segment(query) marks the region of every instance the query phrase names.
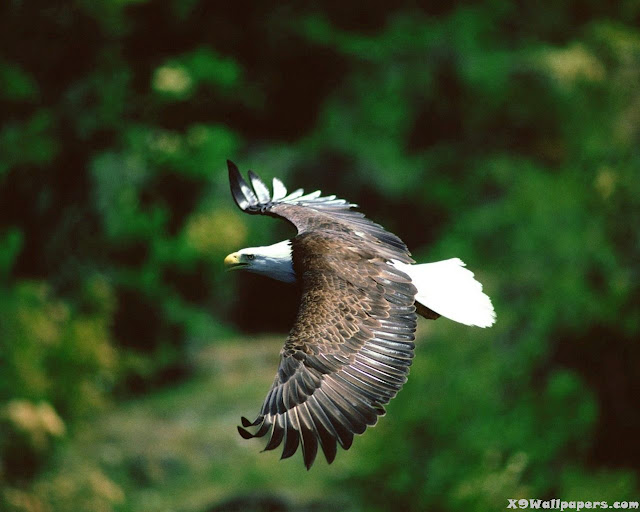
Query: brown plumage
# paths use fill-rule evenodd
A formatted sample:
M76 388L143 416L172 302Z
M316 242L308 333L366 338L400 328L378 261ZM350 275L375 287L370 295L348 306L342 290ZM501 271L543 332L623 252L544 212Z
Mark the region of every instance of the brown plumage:
M301 444L305 466L311 468L320 446L329 464L335 459L338 443L345 451L352 445L354 434L361 434L385 412L384 405L397 394L407 379L414 352L414 342L417 319L415 301L416 289L407 275L387 262L394 260L406 263L414 263L406 246L400 239L351 209L354 205L338 199L295 195L277 198L275 182L273 197L259 178L249 170L253 189L244 181L234 164L228 162L232 193L239 207L248 213L272 215L286 219L297 228L298 234L292 241L293 267L302 287L301 302L297 317L281 352L281 359L275 380L255 421L243 419L239 432L245 438L270 436L265 449L270 450L284 444L282 458L291 457ZM424 315L437 315L427 308ZM249 426L256 429L252 434L248 430Z

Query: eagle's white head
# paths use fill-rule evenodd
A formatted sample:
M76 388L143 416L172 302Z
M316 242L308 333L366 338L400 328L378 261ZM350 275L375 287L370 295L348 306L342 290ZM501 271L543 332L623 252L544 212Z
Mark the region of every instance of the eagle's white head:
M291 240L286 240L269 246L245 248L230 254L224 259L224 263L228 270L241 269L266 276L281 281L291 283L296 282L296 276L293 270Z

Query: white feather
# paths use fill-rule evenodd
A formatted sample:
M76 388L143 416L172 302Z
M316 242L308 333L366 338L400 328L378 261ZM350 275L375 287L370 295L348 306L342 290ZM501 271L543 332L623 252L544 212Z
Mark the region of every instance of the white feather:
M473 272L465 268L465 264L457 258L433 263L410 265L396 261L392 262L395 267L409 275L417 290L416 301L444 317L466 325L484 327L489 327L495 323L496 315L490 299L482 290L482 284L475 279Z
M282 181L274 177L273 180L273 188L272 201L278 201L284 198L287 194L287 190Z
M283 202L289 202L294 200L298 198L304 194L304 193L303 189L299 188L284 198L283 197Z
M339 199L335 195L321 196L321 191L317 190L313 192L305 194L304 190L300 188L287 195L287 191L281 181L274 177L273 182L273 194L271 200L274 202L282 202L292 204L312 203L321 206L340 206L344 205L350 208L354 208L359 205L349 203L343 199Z
M315 191L299 197L299 198L296 199L301 202L306 201L310 201L320 197L321 193L320 189Z

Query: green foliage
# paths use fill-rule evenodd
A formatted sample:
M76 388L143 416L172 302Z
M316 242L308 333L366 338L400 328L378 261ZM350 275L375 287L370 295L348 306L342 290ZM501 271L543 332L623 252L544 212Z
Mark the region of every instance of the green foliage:
M241 71L234 60L221 57L209 49L201 48L169 61L154 71L153 88L159 93L177 99L187 99L192 95L199 85L208 85L219 88L228 94L240 85Z
M0 326L0 359L2 366L0 377L0 452L4 479L11 483L32 478L41 468L52 451L52 444L67 433L67 423L89 414L102 407L108 400L116 376L118 359L109 335L109 324L113 307L113 299L109 285L102 279L96 278L87 283L83 312L69 304L52 298L47 284L25 281L7 289L0 289L0 308L2 315Z
M35 99L39 94L37 85L33 78L23 71L19 66L5 62L0 62L0 90L5 99L12 101L27 100Z
M3 156L3 160L0 164L0 175L7 172L13 166L20 164L45 164L49 162L56 156L57 150L55 140L51 134L52 122L50 113L45 110L40 110L29 119L22 122L10 123L4 126L0 134L0 152Z

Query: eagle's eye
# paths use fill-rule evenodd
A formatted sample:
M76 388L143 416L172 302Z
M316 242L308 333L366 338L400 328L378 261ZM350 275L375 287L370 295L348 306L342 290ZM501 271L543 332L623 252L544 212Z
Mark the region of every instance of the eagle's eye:
M247 257L248 261L249 259L250 261L255 259L255 256L252 254L248 254Z

